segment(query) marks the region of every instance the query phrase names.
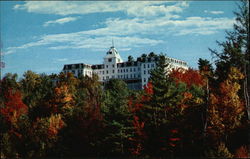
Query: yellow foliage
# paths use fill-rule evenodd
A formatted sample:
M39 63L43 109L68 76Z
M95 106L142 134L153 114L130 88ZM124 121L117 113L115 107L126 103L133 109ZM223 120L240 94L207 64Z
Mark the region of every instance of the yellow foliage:
M244 78L244 75L235 67L231 67L230 70L230 72L228 76L229 80L239 80Z
M231 68L231 71L228 76L228 79L221 83L219 88L219 93L211 93L210 96L210 104L208 112L209 114L209 120L210 128L220 136L221 135L234 129L238 126L240 125L240 121L242 116L244 112L244 108L243 103L238 95L238 91L240 90L240 85L236 82L239 82L236 80L242 79L243 75L235 68Z

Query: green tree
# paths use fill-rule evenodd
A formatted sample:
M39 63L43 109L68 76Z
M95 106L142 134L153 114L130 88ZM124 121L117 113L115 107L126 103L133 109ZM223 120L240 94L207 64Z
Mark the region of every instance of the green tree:
M242 0L240 4L238 6L239 10L238 11L233 13L236 15L236 22L234 25L234 29L235 30L226 32L227 33L226 40L225 42L217 42L219 46L223 47L221 52L219 51L210 49L210 50L215 57L217 57L216 64L217 67L215 72L218 77L218 84L225 80L226 79L231 67L235 67L239 69L240 71L244 73L244 79L242 83L241 82L242 87L241 91L244 96L245 103L248 119L249 121L250 119L250 99L249 95L250 85L249 86L250 80L250 74L248 70L250 70L250 65L249 61L250 57L249 48L249 1L243 0Z
M128 57L128 62L130 62L134 61L134 59L130 54Z
M105 126L105 134L106 134L103 141L104 145L105 155L112 156L116 155L117 156L127 155L128 153L128 145L129 147L128 138L130 137L131 125L131 114L128 109L128 104L127 106L129 95L129 91L125 82L121 80L117 79L110 79L105 85L105 102L104 100L105 106L103 107Z

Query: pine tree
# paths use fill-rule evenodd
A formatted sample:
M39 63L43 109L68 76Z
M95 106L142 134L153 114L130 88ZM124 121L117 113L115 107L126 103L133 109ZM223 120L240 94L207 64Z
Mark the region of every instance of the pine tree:
M244 96L245 103L248 119L249 121L250 119L250 84L249 86L250 80L250 65L249 58L250 60L249 46L250 48L249 41L249 1L245 0L242 0L240 4L238 5L239 11L233 13L236 15L236 22L234 25L234 30L232 31L227 31L226 41L224 42L217 42L219 46L221 46L223 50L220 53L219 51L210 49L213 55L217 58L216 63L217 69L216 67L216 72L215 72L218 78L218 84L225 80L226 79L231 67L235 67L239 69L239 71L243 72L244 76L244 80L241 84L241 91Z

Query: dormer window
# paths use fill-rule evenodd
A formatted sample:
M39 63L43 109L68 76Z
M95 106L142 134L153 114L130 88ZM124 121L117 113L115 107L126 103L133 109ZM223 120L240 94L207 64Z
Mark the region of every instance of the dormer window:
M107 54L112 54L112 52L110 51L108 51Z
M112 58L110 58L109 57L108 62L112 62Z

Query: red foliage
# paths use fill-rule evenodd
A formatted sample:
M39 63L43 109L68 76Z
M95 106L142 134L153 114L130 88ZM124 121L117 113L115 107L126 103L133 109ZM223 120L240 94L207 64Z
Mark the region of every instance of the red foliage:
M178 130L177 129L173 129L169 131L172 133L178 133Z
M250 156L248 155L249 151L250 150L246 147L248 146L242 146L236 150L235 155L234 157L237 158L249 158Z
M199 72L199 71L191 69L186 70L178 68L179 69L173 69L170 74L170 77L174 79L177 84L181 82L186 83L188 87L193 86L191 85L202 86L206 83L205 82L202 76Z
M168 140L173 141L179 141L181 139L179 138L171 138Z
M145 86L144 87L144 95L141 96L141 99L137 100L138 101L133 101L132 98L129 100L128 104L130 112L134 113L133 118L133 126L136 133L136 136L132 138L129 138L129 140L133 142L133 148L130 149L131 153L134 155L140 155L140 154L143 149L143 144L142 144L146 137L146 135L144 131L145 122L140 120L139 116L137 114L142 108L143 110L143 104L151 99L151 95L153 94L153 86L150 82Z
M10 89L5 93L5 99L4 106L6 107L0 108L0 112L3 116L7 122L11 123L12 124L16 123L20 116L28 113L28 107L24 104L22 100L21 93L18 91L14 91Z
M140 122L139 119L139 117L138 116L134 116L134 121L133 122L134 128L135 128L138 135L140 136L144 136L145 135L143 131L144 125L145 123L144 122Z
M152 95L153 93L153 86L151 82L148 82L147 85L144 86L144 92L149 95Z

